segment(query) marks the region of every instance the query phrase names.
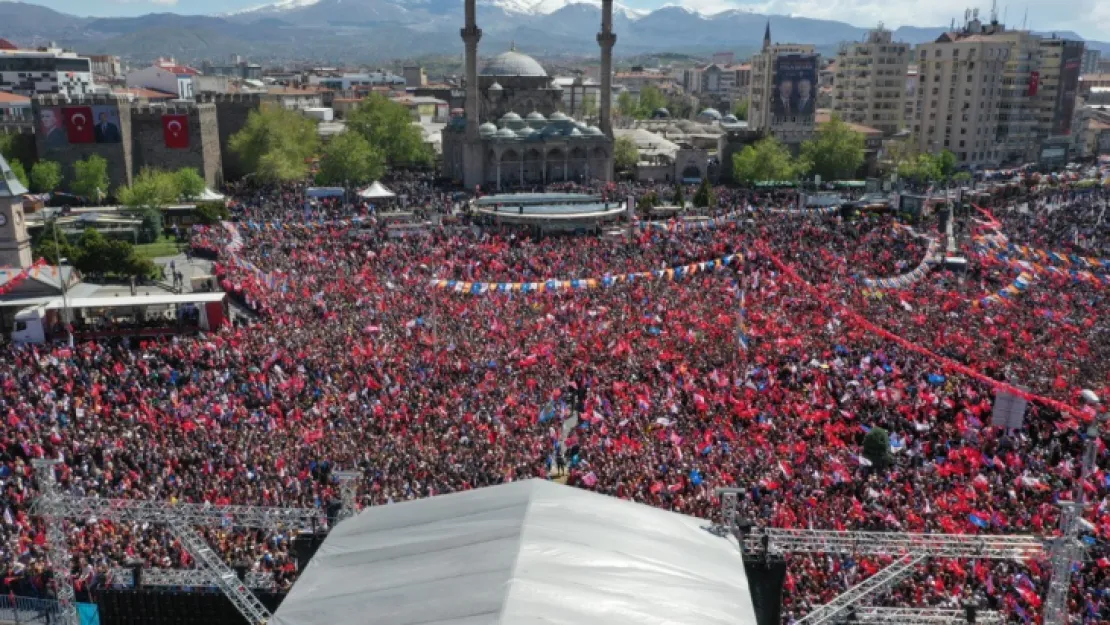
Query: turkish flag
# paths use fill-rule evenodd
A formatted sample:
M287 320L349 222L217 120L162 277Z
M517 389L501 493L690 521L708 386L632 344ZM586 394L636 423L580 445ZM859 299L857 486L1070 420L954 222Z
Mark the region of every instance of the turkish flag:
M173 148L184 149L189 147L188 116L180 114L167 114L162 116L162 120L164 135L164 143L167 148Z
M95 124L91 107L85 106L78 107L66 107L62 109L67 132L68 142L72 144L95 143Z

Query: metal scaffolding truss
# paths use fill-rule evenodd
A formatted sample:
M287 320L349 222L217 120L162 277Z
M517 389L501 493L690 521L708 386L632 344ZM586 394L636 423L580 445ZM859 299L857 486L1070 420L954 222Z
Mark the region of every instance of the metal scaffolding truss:
M205 540L191 526L180 520L171 520L168 525L186 549L197 561L198 566L208 574L251 625L264 625L271 617L270 612L211 548Z
M749 553L762 553L765 545L770 554L803 553L830 553L856 555L893 555L912 554L932 557L1024 560L1042 558L1046 555L1045 540L1033 536L1011 535L918 534L908 533L790 529L767 528L754 530L744 536L745 551Z
M236 527L261 529L278 532L289 530L311 532L326 526L326 517L322 510L311 508L285 508L231 505L220 506L203 504L171 503L159 501L105 499L65 496L54 497L49 504L54 517L84 520L97 519L128 523L168 524L178 522L193 526L220 528ZM34 507L37 514L45 514L45 502L41 497Z
M855 612L856 622L862 625L934 625L967 624L965 609L920 608L856 607ZM1003 617L1000 613L992 611L977 611L976 618L977 625L1001 625L1005 622Z
M140 576L142 587L172 587L185 588L218 587L219 585L211 572L203 569L183 569L143 568ZM269 590L274 588L274 581L272 572L254 571L248 571L242 581L248 588L259 590ZM134 573L132 569L124 568L116 568L109 571L110 579L115 583L134 586Z
M889 588L912 572L914 567L926 557L920 554L905 554L893 563L840 595L827 604L815 608L804 617L797 621L795 625L820 625L826 623L834 622L844 613L863 598Z
M67 539L63 527L65 516L57 513L53 502L59 500L54 473L54 465L58 464L59 460L33 459L32 464L37 480L40 496L40 501L46 504L40 515L46 527L48 552L58 608L57 617L60 625L79 625L80 621L77 610L75 593L71 581L71 567Z

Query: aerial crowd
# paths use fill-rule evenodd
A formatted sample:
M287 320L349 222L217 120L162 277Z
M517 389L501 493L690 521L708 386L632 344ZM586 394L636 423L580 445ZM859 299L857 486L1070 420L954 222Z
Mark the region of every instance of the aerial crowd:
M30 458L61 457L56 477L63 491L82 496L320 508L339 499L335 470L357 470L360 509L535 477L719 521L718 486L742 487L741 514L764 526L916 532L1052 534L1079 480L1086 427L1097 412L1078 398L1084 388L1110 400L1107 269L1082 259L1110 259L1105 190L1017 187L983 198L958 229L952 251L935 217L908 224L890 214L796 210L790 193L718 189L708 216L728 216L698 229L642 224L627 235L538 238L454 220L418 236L391 237L367 206L325 200L306 211L302 188L290 186L240 191L233 221L193 232L194 251L216 257L219 282L255 317L213 335L146 341L137 348L110 341L46 346L5 346L0 361L0 508L4 585L17 594L50 593L44 563L45 528L27 509L34 496ZM1037 622L1050 573L1048 562L931 560L878 600L891 605L959 606L972 600L1017 622ZM140 561L151 567L188 567L191 558L162 527L91 520L67 524L76 588L94 593L121 562ZM1084 484L1089 558L1074 577L1069 609L1076 623L1110 622L1110 456L1100 442L1095 473ZM794 555L788 561L783 622L790 622L891 562L884 558ZM204 532L227 560L273 573L275 588L288 589L297 578L290 537L228 527ZM460 200L416 176L389 182L421 214L447 213ZM992 405L999 388L1021 391L1029 402L1021 430L992 427ZM862 455L864 436L878 426L891 434L890 463L877 466ZM617 198L648 189L623 183L603 190ZM968 259L963 271L941 262L945 254Z

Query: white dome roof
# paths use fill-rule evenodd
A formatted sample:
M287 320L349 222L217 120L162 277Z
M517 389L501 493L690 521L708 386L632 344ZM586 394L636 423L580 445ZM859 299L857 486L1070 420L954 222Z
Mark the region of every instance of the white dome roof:
M501 91L504 89L503 88L499 83L495 81L489 86L488 90L493 91Z
M506 128L502 128L496 132L494 136L499 139L513 139L518 138L516 134L512 129Z
M604 134L599 127L595 126L589 126L585 132L586 135L593 136L600 136Z
M526 118L529 121L546 121L545 117L537 111L533 111L527 115Z
M574 121L563 113L559 111L555 111L549 118L549 121Z
M479 74L486 76L515 76L538 77L547 77L548 75L541 65L534 58L511 49L507 52L501 54L488 61Z
M516 112L510 111L501 117L501 122L503 123L512 121L514 122L521 121L521 117Z
M479 126L479 132L482 134L492 134L497 132L497 126L490 122L486 122Z

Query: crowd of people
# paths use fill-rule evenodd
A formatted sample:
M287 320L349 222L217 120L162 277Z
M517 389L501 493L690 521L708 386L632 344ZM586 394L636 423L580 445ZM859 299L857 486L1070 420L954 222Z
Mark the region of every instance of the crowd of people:
M12 589L44 588L44 526L31 514L30 458L60 456L59 487L80 496L321 508L338 498L335 470L358 470L357 506L375 506L535 477L719 521L718 486L742 487L741 513L763 526L917 532L1051 534L1079 478L1084 428L1094 413L1076 400L1080 388L1107 391L1104 287L1046 275L1002 304L982 305L982 298L1009 285L1017 273L980 244L980 235L995 233L1044 247L1079 245L1090 256L1103 249L1101 217L1106 198L1028 193L1025 212L990 206L996 221L959 242L970 267L955 273L940 266L902 288L868 288L861 279L902 276L922 264L929 240L944 237L933 221L907 228L889 216L767 210L793 203L788 195L718 188L709 215L744 214L710 229L638 228L633 239L614 235L536 239L511 231L475 230L464 222L430 229L421 237L388 238L368 207L323 201L307 210L301 187L239 190L235 221L193 233L194 250L217 257L221 287L258 314L248 325L201 337L150 340L134 348L106 341L64 346L9 346L0 360L0 464L4 582ZM934 560L878 600L894 605L958 606L971 599L1025 623L1037 620L1051 571L1047 563ZM162 527L90 521L68 525L75 585L84 590L104 584L108 569L130 560L154 567L190 566L190 557ZM1069 610L1077 623L1110 621L1110 483L1105 446L1099 446L1096 473L1086 483L1091 557L1073 579ZM882 558L794 555L789 558L783 612L787 624L890 562ZM228 560L273 573L278 589L296 581L290 537L229 528L204 533ZM990 425L995 384L989 378L1027 388L1031 398L1022 429L1009 431ZM414 177L400 182L411 209L446 214L457 208L460 199ZM596 280L594 288L490 289L474 295L463 283L541 283L550 280ZM892 461L877 466L862 454L863 437L879 426L890 432ZM698 269L629 281L602 278L690 265ZM646 191L628 184L591 189L620 197ZM573 415L579 422L564 439L561 425Z

